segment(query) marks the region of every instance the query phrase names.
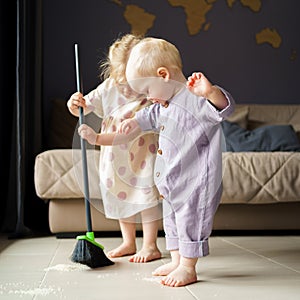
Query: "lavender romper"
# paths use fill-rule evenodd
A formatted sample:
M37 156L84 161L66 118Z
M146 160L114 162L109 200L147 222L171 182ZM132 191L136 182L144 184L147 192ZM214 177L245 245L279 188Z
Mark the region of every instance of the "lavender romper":
M171 99L167 105L156 104L136 112L136 118L143 131L154 130L159 131L159 147L155 164L154 176L155 183L163 200L164 224L167 250L178 250L181 256L191 258L201 257L209 254L208 239L211 233L214 215L221 199L222 187L222 133L220 122L230 115L234 108L234 101L229 93L222 89L229 103L227 107L220 111L215 108L207 99L195 95L185 88Z

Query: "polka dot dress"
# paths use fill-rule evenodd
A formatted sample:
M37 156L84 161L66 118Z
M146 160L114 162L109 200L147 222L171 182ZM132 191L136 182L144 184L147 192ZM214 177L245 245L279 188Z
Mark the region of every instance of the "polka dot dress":
M134 140L126 144L111 146L101 146L100 163L99 169L100 175L100 185L104 208L106 217L116 219L127 218L153 206L157 205L159 200L158 192L154 184L153 175L154 165L157 151L158 135L152 132L143 133ZM106 133L115 132L122 121L127 118L133 117L137 111L151 104L151 102L144 99L133 100L129 101L118 93L112 93L112 91L106 95L110 95L109 100L102 99L102 107L105 117L103 117L101 132ZM88 96L90 105L97 106L97 98Z

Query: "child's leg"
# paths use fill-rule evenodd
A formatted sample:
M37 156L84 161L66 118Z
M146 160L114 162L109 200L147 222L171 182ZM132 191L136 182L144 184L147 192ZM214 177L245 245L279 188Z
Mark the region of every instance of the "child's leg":
M164 278L161 281L162 284L172 287L176 287L183 286L196 282L197 280L196 265L198 258L190 258L180 257L180 262L177 268Z
M121 231L123 239L123 240L122 244L118 247L108 252L107 255L112 258L117 257L118 257L135 254L136 250L136 246L135 242L136 234L136 224L128 219L124 219L119 221Z
M164 202L163 203L163 208L165 212L169 212L170 213L165 213L164 218L164 229L166 236L166 246L167 250L170 250L171 260L171 262L167 264L161 266L152 272L152 275L157 276L165 276L177 268L180 262L180 257L178 249L179 247L177 231L175 220L175 215L173 211L172 213L169 205L166 201Z
M179 261L179 265L171 272L166 274L166 278L162 279L161 283L168 286L175 287L182 286L193 283L197 281L196 265L198 258L209 254L208 239L212 229L213 219L216 208L220 198L221 188L219 190L212 199L209 207L196 203L196 206L193 201L186 203L177 209L175 219L178 225L177 228L178 234L181 238L178 245L180 250L181 256L178 251ZM192 196L189 201L194 199ZM160 276L164 274L156 274ZM170 217L168 221L172 220Z
M158 217L159 219L159 212L157 207L153 207L144 211L141 213L143 225L143 243L142 248L139 252L132 256L128 261L138 263L143 263L158 259L162 256L157 246L157 237L159 222Z
M167 264L165 264L159 267L154 271L153 270L152 275L157 276L165 276L169 274L173 271L176 270L180 263L180 258L179 251L177 250L173 250L171 251L170 252L171 258L171 262Z

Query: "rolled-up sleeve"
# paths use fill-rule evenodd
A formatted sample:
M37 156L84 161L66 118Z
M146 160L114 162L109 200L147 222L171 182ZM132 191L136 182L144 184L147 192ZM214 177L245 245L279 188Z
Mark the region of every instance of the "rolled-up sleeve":
M228 92L224 89L220 87L219 87L220 89L223 93L227 99L228 103L228 104L223 110L219 111L219 116L223 119L227 118L228 117L234 112L235 106L235 102L233 98L229 92Z
M207 114L206 118L212 122L213 123L217 122L217 123L221 122L228 117L234 112L235 106L235 102L231 94L224 89L220 87L218 87L223 93L225 96L228 102L228 104L224 109L220 110L219 110L212 104L209 101L205 100L205 103L208 109L206 110Z

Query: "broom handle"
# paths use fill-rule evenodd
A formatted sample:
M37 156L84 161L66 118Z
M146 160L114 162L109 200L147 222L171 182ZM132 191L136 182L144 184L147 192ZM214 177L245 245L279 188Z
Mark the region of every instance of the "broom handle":
M86 216L87 230L88 232L92 232L92 226L91 213L89 197L89 186L87 161L86 148L86 141L81 137L80 136L81 148L82 161L83 175L84 190L85 206L85 210ZM79 53L78 44L75 44L75 55L76 75L77 91L82 93L82 83L80 74L79 59ZM84 123L84 112L82 107L79 107L79 125L85 124Z

